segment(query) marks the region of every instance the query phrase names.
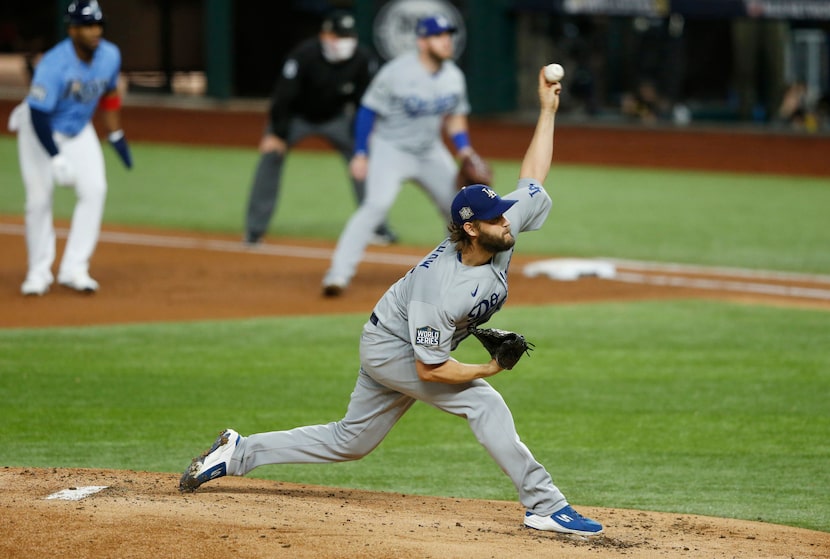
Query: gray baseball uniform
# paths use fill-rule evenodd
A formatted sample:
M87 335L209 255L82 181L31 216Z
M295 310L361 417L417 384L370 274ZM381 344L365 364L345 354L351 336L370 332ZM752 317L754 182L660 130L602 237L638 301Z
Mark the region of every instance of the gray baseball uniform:
M346 285L354 275L375 228L383 223L406 180L413 180L423 188L436 204L443 217L449 222L449 211L455 192L456 163L442 140L441 130L444 118L451 114L468 114L470 109L463 72L451 61L445 61L437 74L430 74L420 62L416 51L399 56L382 67L363 96L361 104L377 114L369 144L369 158L365 197L357 211L351 216L338 241L331 265L322 283Z
M458 384L422 381L417 374L415 359L431 365L448 361L451 352L468 335L467 326L483 324L504 305L508 292L507 275L513 249L495 255L489 264L478 266L464 266L454 245L447 238L384 294L364 327L360 344L360 371L345 417L337 422L242 437L228 465L228 474L243 475L261 465L288 463L325 463L359 459L374 449L417 399L454 415L466 418L476 437L513 482L523 505L535 514L547 516L568 504L542 465L537 462L517 434L511 412L499 393L484 379ZM521 179L516 190L503 198L518 200L505 214L515 233L541 228L551 208L551 199L542 186L531 179Z

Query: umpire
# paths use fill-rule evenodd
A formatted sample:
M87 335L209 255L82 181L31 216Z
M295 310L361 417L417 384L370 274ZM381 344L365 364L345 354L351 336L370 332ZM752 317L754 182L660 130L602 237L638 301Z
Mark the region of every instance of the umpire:
M302 42L288 54L276 83L271 101L267 128L259 146L260 156L248 202L245 226L245 243L256 245L266 232L277 203L284 160L287 153L293 146L308 136L318 136L326 139L342 156L347 164L353 153L353 117L355 109L378 66L367 50L358 44L355 18L349 11L335 10L324 19L319 34ZM384 223L377 229L375 242L386 245L397 240ZM363 181L350 176L358 205L363 200L365 185Z

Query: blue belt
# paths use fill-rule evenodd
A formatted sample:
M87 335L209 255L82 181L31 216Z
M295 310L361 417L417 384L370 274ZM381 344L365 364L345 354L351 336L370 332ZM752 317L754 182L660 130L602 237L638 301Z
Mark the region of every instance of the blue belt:
M379 320L377 316L373 311L370 316L369 321L375 326L377 326L379 324Z

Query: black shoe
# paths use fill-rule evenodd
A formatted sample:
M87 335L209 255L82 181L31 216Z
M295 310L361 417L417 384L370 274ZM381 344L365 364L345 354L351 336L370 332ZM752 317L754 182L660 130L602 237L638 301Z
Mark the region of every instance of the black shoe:
M262 236L261 234L250 233L246 233L243 239L244 244L251 246L255 246L259 244L261 240Z
M378 227L375 231L370 241L371 244L384 246L398 243L398 236L384 224Z

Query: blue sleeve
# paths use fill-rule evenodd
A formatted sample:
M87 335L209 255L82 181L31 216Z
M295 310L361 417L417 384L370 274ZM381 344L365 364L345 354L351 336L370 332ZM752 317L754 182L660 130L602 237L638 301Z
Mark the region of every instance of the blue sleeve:
M374 111L361 104L356 115L355 128L355 154L361 153L368 154L368 138L374 125L376 114Z
M54 156L58 154L58 149L54 141L52 134L51 118L49 114L34 108L30 107L31 121L34 129L39 140L50 156Z
M469 135L467 131L462 131L457 133L452 136L452 141L455 146L456 151L460 151L466 147L471 146L470 142Z

